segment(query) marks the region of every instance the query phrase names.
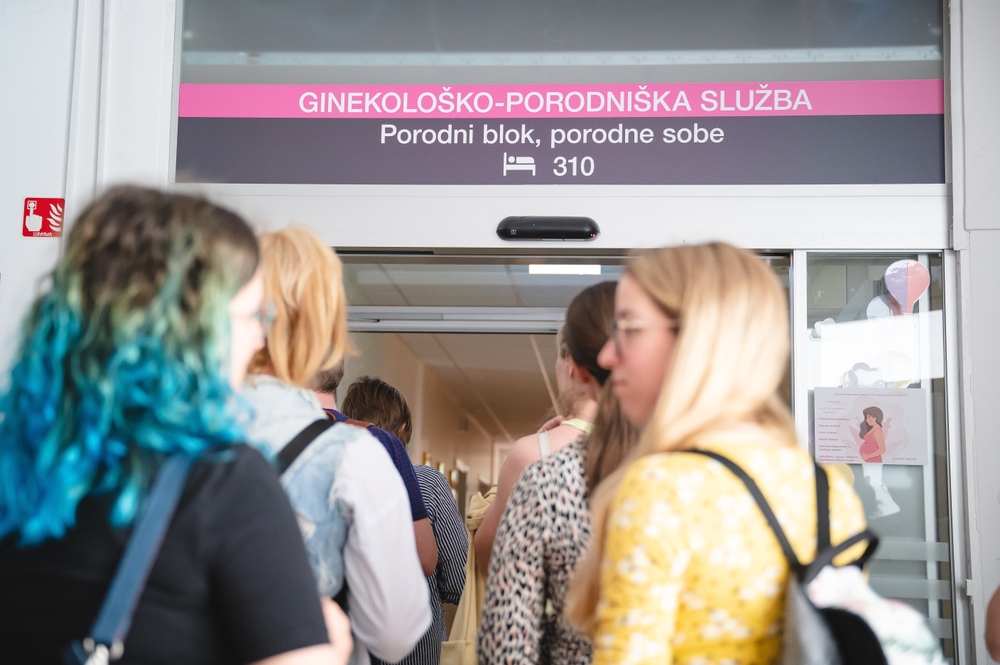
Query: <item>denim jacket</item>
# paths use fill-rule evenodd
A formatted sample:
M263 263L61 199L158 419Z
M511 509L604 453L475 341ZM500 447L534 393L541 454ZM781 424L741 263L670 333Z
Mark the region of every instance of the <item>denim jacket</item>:
M343 550L347 535L348 522L336 499L335 481L347 441L359 437L361 429L338 425L327 430L303 451L281 477L281 482L296 514L313 570L317 578L320 594L331 598L340 591L344 580ZM312 392L287 385L270 376L256 375L249 379L242 393L254 409L255 417L246 431L249 441L273 455L277 454L294 436L315 420L325 418L325 414Z
M367 430L340 422L315 439L280 478L295 511L321 596L332 597L338 593L348 577L348 611L356 644L351 663L368 664L370 653L387 662L398 662L411 651L432 623L427 586L417 554L411 512L405 486L387 451ZM249 377L243 393L256 413L246 432L249 441L274 456L302 429L325 416L313 392L279 382L273 377L258 375Z

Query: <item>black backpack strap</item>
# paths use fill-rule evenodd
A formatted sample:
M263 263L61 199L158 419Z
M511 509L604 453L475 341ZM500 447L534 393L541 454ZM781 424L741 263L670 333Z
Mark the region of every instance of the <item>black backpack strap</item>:
M831 547L829 497L830 493L829 486L829 479L825 470L818 463L814 463L815 471L816 500L817 514L817 546L816 550L817 556Z
M336 602L345 613L348 611L348 585L346 577L343 582L340 591L331 599Z
M867 541L868 546L863 554L849 565L864 566L874 553L879 543L877 535L866 529L835 546L831 544L830 527L829 494L829 479L825 471L819 464L815 464L817 516L817 551L815 559L807 567L800 563L769 505L753 479L737 464L723 455L708 450L689 450L688 452L704 455L721 463L742 480L753 497L775 535L791 567L796 573L801 584L808 584L826 565L831 565L836 557L859 543Z
M824 567L833 564L834 559L847 550L859 543L867 541L868 545L864 553L856 561L844 565L855 565L860 568L864 566L874 553L879 543L879 538L871 531L866 529L835 546L830 546L823 550L818 551L816 558L800 573L800 582L805 585L812 581Z
M832 565L835 558L858 543L868 541L868 546L863 554L855 561L847 565L856 565L862 568L874 553L879 541L878 537L871 531L866 529L836 546L832 545L830 533L830 517L829 500L830 492L828 476L824 468L815 462L817 521L817 547L815 560L807 566L800 576L802 584L808 584L826 565Z
M295 436L276 456L278 475L283 474L306 448L321 434L334 425L336 421L324 418L311 423Z
M743 482L759 507L775 536L791 568L797 575L803 568L774 513L754 480L738 465L728 458L713 451L692 449L687 452L703 455L712 458L724 465Z
M71 644L64 654L64 662L76 665L86 663L116 660L121 657L134 614L182 494L194 458L184 454L175 454L163 463L152 486L142 515L138 518L126 545L123 555L98 615L86 639Z

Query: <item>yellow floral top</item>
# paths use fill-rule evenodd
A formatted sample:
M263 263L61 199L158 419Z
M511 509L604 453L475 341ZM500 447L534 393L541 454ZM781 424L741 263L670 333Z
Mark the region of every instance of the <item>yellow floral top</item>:
M643 457L629 468L612 503L606 537L594 661L596 665L615 663L680 663L692 665L761 665L779 662L787 563L772 531L743 483L719 462L697 454L666 453ZM800 560L808 563L815 556L816 508L812 458L798 448L745 444L707 446L737 462L758 483ZM835 545L866 528L861 502L844 476L828 469L830 485L831 539ZM864 551L863 543L842 554L837 564L853 561Z

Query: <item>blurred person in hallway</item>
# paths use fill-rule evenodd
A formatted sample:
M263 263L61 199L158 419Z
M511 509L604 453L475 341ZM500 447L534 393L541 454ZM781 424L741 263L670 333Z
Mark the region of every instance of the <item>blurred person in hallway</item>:
M24 322L20 347L2 403L0 434L0 638L3 663L63 663L62 651L89 635L135 522L146 505L150 486L165 460L179 454L196 458L133 617L119 663L256 663L260 665L343 664L351 651L346 619L329 599L324 604L334 632L330 633L294 515L271 466L258 451L243 443L246 414L235 396L252 356L263 344L258 240L243 219L202 199L133 187L111 189L84 210L68 234L64 252Z
M608 378L609 373L597 364L597 356L607 340L614 317L615 282L604 282L585 289L574 298L567 310L564 336L572 359L580 359L580 370L588 373L602 387L593 431L525 468L512 490L494 542L487 581L478 648L479 662L485 665L512 665L516 663L561 663L585 665L591 661L592 648L589 639L569 624L563 615L565 596L577 561L590 541L591 530L588 497L595 487L625 460L638 439L638 431L623 415Z
M441 473L427 466L417 464L414 468L429 513L437 543L438 555L437 569L427 579L433 620L432 625L413 651L401 661L401 665L437 665L441 660L441 646L445 638L445 620L443 603L458 604L465 584L465 569L468 546L468 535L449 483ZM353 419L372 423L382 429L395 434L408 446L412 432L411 412L405 399L395 388L380 379L364 376L350 384L342 404L343 412Z
M990 655L993 660L1000 662L1000 588L998 588L992 596L988 604L986 614L986 619L985 642Z
M310 387L318 372L338 365L347 349L346 309L340 262L334 251L312 232L302 228L290 227L260 236L264 297L272 305L274 319L264 347L255 355L242 393L254 409L254 419L248 428L248 437L289 462L282 451L292 442L303 445L280 478L295 510L321 594L346 605L355 639L354 662L369 663L369 653L393 663L411 651L431 623L428 596L418 556L406 488L384 448L365 429L329 420Z
M409 501L418 553L424 575L428 576L433 574L438 564L438 552L435 535L415 470L403 442L394 434L373 424L357 422L352 424L366 428L385 448L405 485ZM312 387L317 400L329 417L338 422L349 422L348 416L338 410L337 392L344 375L344 361L342 360L332 368L318 372L312 382Z
M591 431L594 418L597 412L601 386L595 375L605 372L596 363L596 350L592 357L586 357L583 350L586 345L579 340L570 339L575 332L564 326L556 337L557 359L555 368L561 411L567 415L556 427L523 437L516 441L501 466L498 478L496 497L488 508L474 537L477 564L483 572L488 571L492 547L499 523L514 485L527 466L557 451ZM576 347L578 356L572 352Z
M567 599L566 615L594 638L594 663L684 663L688 662L775 663L781 659L788 562L764 516L739 477L713 458L684 452L695 449L720 454L742 467L760 487L801 561L812 561L817 546L816 471L811 455L798 446L790 412L777 393L789 359L789 320L785 291L769 267L751 252L720 243L649 250L632 259L616 290L614 332L598 356L601 366L611 370L610 380L627 418L643 430L632 462L606 478L592 495L593 535L589 550L579 563ZM844 476L828 472L831 539L836 545L866 528L861 502ZM856 560L866 548L863 542L835 559L839 565Z

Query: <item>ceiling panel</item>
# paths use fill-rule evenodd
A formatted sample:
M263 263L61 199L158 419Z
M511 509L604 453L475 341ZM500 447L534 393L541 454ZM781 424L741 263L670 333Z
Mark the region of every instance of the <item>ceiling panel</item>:
M397 265L389 264L384 266L386 272L410 305L419 306L518 306L517 300L504 266L500 265Z
M490 369L520 371L528 374L542 383L542 379L537 359L532 346L530 335L502 334L437 334L433 336L447 354L461 367L476 371ZM536 335L535 338L545 366L551 372L555 362L555 335Z
M474 307L566 307L575 295L588 286L602 281L617 280L623 272L623 266L608 259L594 259L587 266L600 265L601 275L529 274L529 263L457 263L451 264L386 262L380 263L361 262L352 256L344 265L344 281L349 305L389 306ZM548 259L539 259L539 263L553 263Z
M378 264L344 264L344 286L348 303L352 305L367 305L404 306L409 304L389 277Z
M573 297L589 286L604 281L618 281L625 267L618 265L600 265L601 275L549 275L529 274L529 265L511 265L510 270L510 277L520 298L522 306L539 307L568 306Z
M504 439L504 430L515 438L531 433L550 413L552 405L529 335L517 334L451 334L405 333L399 336L413 352L448 388L459 400L463 407L470 413L497 439ZM554 371L556 356L555 335L536 335L535 340L552 385L556 391Z

